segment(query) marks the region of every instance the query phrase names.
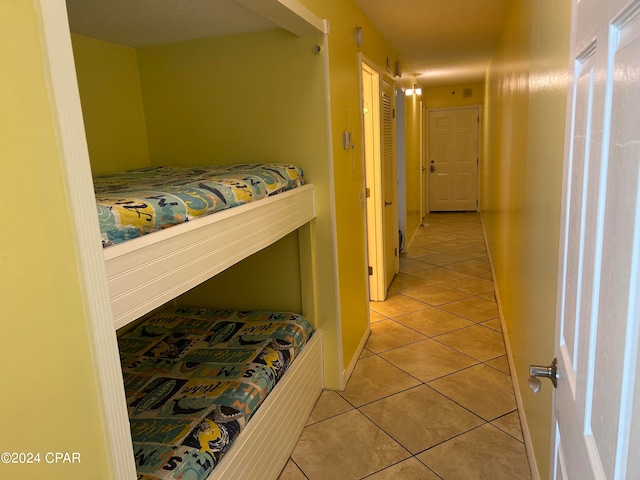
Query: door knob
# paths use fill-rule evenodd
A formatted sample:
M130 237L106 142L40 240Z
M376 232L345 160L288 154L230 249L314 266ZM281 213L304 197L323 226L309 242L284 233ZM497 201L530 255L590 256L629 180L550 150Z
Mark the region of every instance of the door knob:
M530 389L536 394L541 390L541 382L539 378L549 378L552 382L555 388L557 388L557 379L558 375L557 368L557 358L554 358L550 366L530 365L529 368L530 376L528 382Z
M390 201L386 201L384 202L385 206L390 206L394 203Z
M435 172L436 168L435 170L435 165L432 164L430 167L430 171L433 172Z

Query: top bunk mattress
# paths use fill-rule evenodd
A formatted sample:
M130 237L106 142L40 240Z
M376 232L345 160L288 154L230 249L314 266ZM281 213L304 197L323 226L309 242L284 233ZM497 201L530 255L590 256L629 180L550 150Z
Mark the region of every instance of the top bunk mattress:
M202 216L271 196L304 185L303 169L291 164L279 163L263 164L212 165L208 166L162 166L145 168L94 177L94 186L103 247L107 247Z

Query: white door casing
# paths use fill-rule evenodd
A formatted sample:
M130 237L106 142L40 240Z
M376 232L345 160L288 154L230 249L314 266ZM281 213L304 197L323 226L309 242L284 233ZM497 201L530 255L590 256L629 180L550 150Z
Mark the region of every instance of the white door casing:
M477 189L479 149L478 142L479 108L475 107L429 111L429 154L427 167L430 171L429 180L429 211L475 211L477 207Z
M550 477L560 479L640 479L640 394L638 342L640 338L640 310L637 300L640 296L640 56L640 1L614 0L573 0L571 66L573 74L568 105L564 174L563 215L561 228L556 343L558 363L558 387L554 401Z

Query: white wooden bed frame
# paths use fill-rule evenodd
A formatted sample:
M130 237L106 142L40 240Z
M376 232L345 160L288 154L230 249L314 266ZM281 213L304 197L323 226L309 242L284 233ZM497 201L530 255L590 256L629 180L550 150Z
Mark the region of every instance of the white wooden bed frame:
M104 250L108 286L113 313L115 328L119 328L173 299L243 259L278 240L312 220L316 214L314 188L311 183L271 197L222 211L112 246Z
M311 221L315 216L314 185L307 185L258 202L238 207L107 248L101 255L95 242L97 225L95 214L88 156L64 0L38 0L36 4L43 21L42 28L52 91L52 108L57 119L69 191L70 207L77 222L75 226L82 272L86 280L86 298L102 400L101 412L108 444L109 470L115 479L135 478L135 466L117 346L113 330L127 324ZM209 478L213 480L259 480L276 479L287 460L323 388L322 333L318 330L238 437ZM235 0L297 35L328 34L328 25L295 0ZM301 231L301 264L303 283L309 280L312 254L306 226ZM310 289L303 288L303 306L314 312L313 298L308 298ZM318 319L307 316L313 326L317 326Z
M315 192L311 183L268 198L226 210L110 247L104 250L109 291L114 317L114 328L119 328L138 318L306 224L316 217ZM276 479L286 463L323 388L322 351L322 333L317 331L251 419L207 480L239 479L248 480Z

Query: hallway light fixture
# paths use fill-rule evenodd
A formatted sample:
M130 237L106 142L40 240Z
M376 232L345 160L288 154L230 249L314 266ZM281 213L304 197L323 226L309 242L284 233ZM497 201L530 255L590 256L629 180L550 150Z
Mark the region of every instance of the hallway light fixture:
M407 96L420 95L422 94L422 90L420 86L419 88L416 83L415 85L414 83L413 88L409 88L405 90L405 95Z

